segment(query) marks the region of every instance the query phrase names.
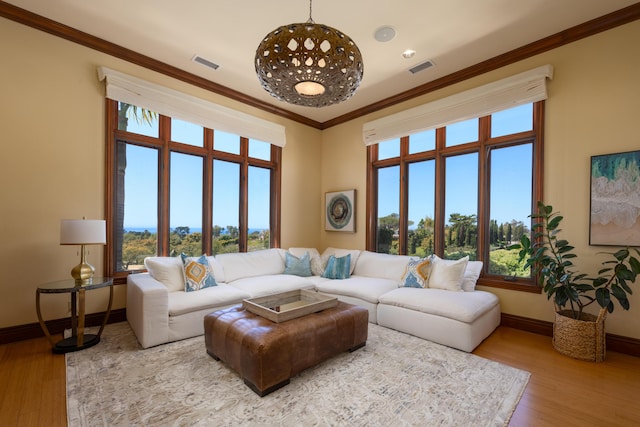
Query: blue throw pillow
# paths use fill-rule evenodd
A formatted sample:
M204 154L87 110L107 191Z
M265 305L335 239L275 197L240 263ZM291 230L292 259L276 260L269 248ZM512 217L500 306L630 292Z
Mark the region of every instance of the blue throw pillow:
M345 256L337 258L333 255L330 256L323 274L322 273L322 277L332 279L345 279L350 277L350 262L351 256L349 253Z
M199 258L193 257L189 257L183 253L181 257L183 264L185 283L185 292L197 291L209 287L217 286L215 279L211 273L208 261L205 255L200 256Z
M285 258L285 267L284 274L293 275L304 277L309 277L312 275L311 271L310 256L308 252L306 252L299 258L293 255L286 251Z

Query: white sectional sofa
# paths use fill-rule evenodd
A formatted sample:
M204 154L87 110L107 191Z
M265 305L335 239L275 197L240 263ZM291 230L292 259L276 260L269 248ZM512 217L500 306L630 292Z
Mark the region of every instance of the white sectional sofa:
M290 248L289 250L271 249L246 253L223 254L206 257L208 272L215 279L216 285L192 292L185 291L185 277L181 257L155 257L144 260L148 272L129 275L127 290L127 318L141 345L145 348L203 334L203 318L207 313L241 303L243 299L262 296L297 289L311 289L368 309L370 322L465 351L470 352L500 324L500 309L498 298L491 293L474 289L482 267L482 262L468 261L462 266L457 262L436 259L431 266L433 273L457 269L463 276L458 284L442 286L447 280L447 275L435 274L429 277L442 283L430 283L427 288L406 287L405 273L410 262L415 266L416 258L345 249L327 248L321 256L315 248ZM333 255L337 259L350 258L344 279L322 278L328 260ZM302 257L306 253L310 256L310 276L284 273L297 273L287 261Z

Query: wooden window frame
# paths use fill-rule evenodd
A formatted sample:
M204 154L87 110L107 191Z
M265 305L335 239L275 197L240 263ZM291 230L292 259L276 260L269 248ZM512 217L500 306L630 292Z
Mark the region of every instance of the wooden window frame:
M239 223L239 252L246 252L248 248L248 173L250 165L270 170L270 206L269 225L270 247L280 247L281 223L281 172L282 148L272 144L270 153L271 161L249 157L249 138L240 137L240 155L214 149L214 130L204 128L204 143L202 147L171 141L171 118L158 114L159 126L159 134L158 138L132 133L118 129L118 102L106 98L106 177L105 214L107 225L107 241L104 264L105 275L113 278L118 283L125 283L128 275L132 271L117 271L116 265L115 230L114 226L116 214L115 200L117 188L117 146L119 142L158 149L158 216L157 220L158 256L168 256L169 252L170 167L170 155L174 152L198 156L203 158L203 224L202 237L203 253L210 255L212 240L211 236L213 211L213 160L222 160L240 165Z
M407 249L408 191L408 165L414 162L436 159L435 184L434 252L440 256L444 253L444 226L446 221L444 209L444 159L449 156L478 152L478 260L484 261L483 273L478 281L478 285L536 293L540 293L541 289L533 278L518 278L489 274L487 259L489 255L488 228L490 223L486 219L489 214L489 153L491 149L511 146L529 142L533 143L532 175L532 210L538 200L543 200L544 156L544 117L545 101L533 102L533 130L499 137L491 138L491 115L479 118L479 134L478 141L449 147L445 146L445 127L436 129L436 146L434 150L408 155L409 136L400 138L400 157L378 160L378 144L370 145L367 150L366 205L366 249L375 252L377 248L377 208L378 204L377 193L378 186L377 173L378 168L400 165L400 198L398 254L406 254Z

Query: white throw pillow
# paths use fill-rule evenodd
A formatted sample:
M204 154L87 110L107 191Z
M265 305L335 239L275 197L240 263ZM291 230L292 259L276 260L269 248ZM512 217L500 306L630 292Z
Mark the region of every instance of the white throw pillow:
M469 261L465 270L462 285L462 290L466 292L471 292L475 290L476 284L482 271L483 263L482 261Z
M455 291L462 291L462 284L466 267L469 260L469 256L456 260L444 260L434 255L432 259L433 264L431 273L428 282L428 287L431 288Z
M151 276L168 288L169 292L184 291L185 286L182 262L180 257L148 257L144 259L145 267Z

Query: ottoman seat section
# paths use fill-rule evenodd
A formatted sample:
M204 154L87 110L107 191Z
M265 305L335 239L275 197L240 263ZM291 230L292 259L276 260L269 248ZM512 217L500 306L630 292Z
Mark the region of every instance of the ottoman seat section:
M377 321L380 325L445 345L465 351L470 352L494 331L500 323L500 308L498 298L493 294L484 291L462 292L434 289L399 288L382 296L378 305Z
M393 305L420 312L449 318L467 323L471 323L483 314L498 304L498 298L492 293L478 291L470 292L455 292L438 289L403 288L399 288L380 296L379 300L381 304Z
M368 331L368 314L366 309L341 302L335 307L280 323L276 323L243 309L240 305L210 313L204 317L205 343L207 353L216 359L222 361L239 374L247 385L259 395L263 396L289 383L289 379L304 370L347 350L352 351L365 345Z

